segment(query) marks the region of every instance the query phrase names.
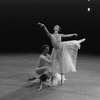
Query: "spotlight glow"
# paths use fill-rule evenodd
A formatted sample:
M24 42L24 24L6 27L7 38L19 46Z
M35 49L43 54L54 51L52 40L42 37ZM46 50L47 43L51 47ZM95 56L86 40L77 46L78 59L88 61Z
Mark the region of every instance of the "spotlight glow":
M86 10L89 12L92 10L89 8Z

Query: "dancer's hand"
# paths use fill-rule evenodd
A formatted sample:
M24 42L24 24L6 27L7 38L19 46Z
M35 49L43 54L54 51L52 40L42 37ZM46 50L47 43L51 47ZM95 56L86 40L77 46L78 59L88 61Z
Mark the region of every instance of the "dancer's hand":
M77 37L78 34L74 33L75 36Z
M40 27L46 26L45 25L39 22L36 24L40 25Z

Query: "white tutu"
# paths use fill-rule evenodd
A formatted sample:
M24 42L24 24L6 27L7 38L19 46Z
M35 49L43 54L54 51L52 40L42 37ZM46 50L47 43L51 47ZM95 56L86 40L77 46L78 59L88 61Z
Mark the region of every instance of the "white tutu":
M58 83L57 82L61 81L61 74L64 74L68 72L76 72L76 67L77 57L78 49L80 49L80 43L86 40L84 39L79 40L78 41L76 40L68 41L59 43L59 45L60 49L55 49L53 48L51 56L51 60L53 61L51 67L53 73L55 77L55 79L53 83L54 85ZM64 80L63 78L62 80Z

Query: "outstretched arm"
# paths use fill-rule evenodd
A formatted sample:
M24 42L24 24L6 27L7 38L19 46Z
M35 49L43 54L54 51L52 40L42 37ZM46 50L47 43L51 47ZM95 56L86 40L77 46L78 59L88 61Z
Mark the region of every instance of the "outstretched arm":
M39 22L38 25L40 25L40 27L44 27L44 31L45 30L47 35L50 37L51 35L49 31L48 30L45 25Z
M64 35L66 34L61 34L61 37L67 37L76 36L76 38L78 34L74 33L75 34L70 34Z

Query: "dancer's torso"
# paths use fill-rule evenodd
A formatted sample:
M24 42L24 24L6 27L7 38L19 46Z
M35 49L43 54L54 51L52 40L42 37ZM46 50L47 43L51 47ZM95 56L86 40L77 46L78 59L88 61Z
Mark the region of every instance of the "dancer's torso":
M49 59L49 58L48 54L47 56L44 56L42 53L39 58L38 65L38 67L47 66L49 64L45 61L45 57L47 59Z
M58 33L57 35L53 34L52 36L51 34L51 40L52 44L55 49L59 49L61 40L61 37Z

